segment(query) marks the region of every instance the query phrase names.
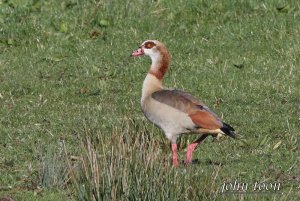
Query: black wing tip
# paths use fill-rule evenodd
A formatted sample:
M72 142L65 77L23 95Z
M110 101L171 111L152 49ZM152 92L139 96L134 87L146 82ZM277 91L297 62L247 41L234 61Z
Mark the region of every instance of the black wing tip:
M231 126L228 124L223 122L223 127L225 127L232 131L235 131L235 129Z
M223 122L223 126L224 127L220 128L225 134L229 136L229 137L236 138L236 134L234 128L230 126L230 125Z

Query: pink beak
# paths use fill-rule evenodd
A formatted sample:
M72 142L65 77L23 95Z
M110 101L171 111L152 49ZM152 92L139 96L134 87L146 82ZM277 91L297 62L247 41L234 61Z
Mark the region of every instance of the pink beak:
M137 57L145 54L144 53L144 52L142 48L140 48L136 50L130 55L136 57Z

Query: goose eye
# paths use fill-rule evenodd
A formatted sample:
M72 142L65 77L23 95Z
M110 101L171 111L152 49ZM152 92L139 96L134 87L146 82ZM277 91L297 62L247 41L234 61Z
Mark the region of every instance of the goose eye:
M145 48L150 49L154 47L155 45L155 43L153 42L147 42L144 44Z

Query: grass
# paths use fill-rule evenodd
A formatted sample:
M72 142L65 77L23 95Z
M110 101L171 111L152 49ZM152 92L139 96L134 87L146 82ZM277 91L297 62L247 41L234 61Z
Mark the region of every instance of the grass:
M230 200L296 200L300 199L299 116L300 79L299 64L300 5L297 0L243 1L158 1L79 1L73 0L53 1L8 0L0 2L0 147L0 198L10 197L15 200ZM188 91L200 98L235 128L239 134L238 141L226 138L216 142L209 139L198 148L194 156L200 163L188 167L172 168L169 143L161 131L146 121L139 107L141 85L150 64L149 58L132 59L128 56L140 43L149 38L161 40L166 43L172 55L171 69L165 79L165 85ZM270 184L280 183L280 194L220 194L224 185L236 181L249 184L247 192L252 192L255 182ZM183 161L185 146L196 137L187 136L180 139L180 156Z

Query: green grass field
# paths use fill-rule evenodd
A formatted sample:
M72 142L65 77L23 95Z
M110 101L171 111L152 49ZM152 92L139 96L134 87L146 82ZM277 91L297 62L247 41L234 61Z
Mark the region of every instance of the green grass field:
M300 98L300 3L296 0L243 1L209 0L174 1L106 0L59 0L0 0L0 193L0 197L15 200L155 200L300 200L300 194ZM172 167L170 144L162 132L145 119L140 108L141 85L150 65L150 59L145 57L132 59L129 55L146 39L156 39L165 43L172 55L171 68L165 79L165 85L188 91L200 99L236 129L239 135L237 141L226 137L216 142L209 138L196 150L194 156L199 162L191 166ZM179 140L180 160L184 159L186 145L198 136L184 136ZM236 189L235 181L240 183L240 189ZM237 191L244 187L244 194Z

